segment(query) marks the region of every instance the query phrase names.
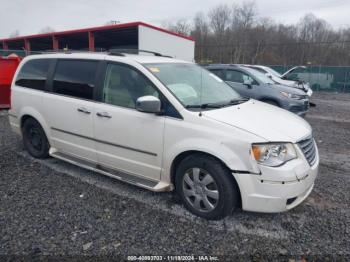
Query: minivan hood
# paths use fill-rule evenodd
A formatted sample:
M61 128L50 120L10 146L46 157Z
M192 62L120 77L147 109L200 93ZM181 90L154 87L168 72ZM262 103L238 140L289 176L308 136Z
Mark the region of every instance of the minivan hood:
M297 66L295 67L294 67L288 70L284 73L282 74L281 78L282 78L286 76L296 70L300 68L303 69L305 69L306 71L307 67L305 66Z
M299 89L307 93L310 88L309 84L307 83L294 81L292 80L288 80L284 79L274 76L272 76L272 80L279 84L295 88Z
M265 103L251 99L244 103L237 105L214 110L204 111L202 115L213 120L241 129L254 134L270 142L290 142L295 143L310 135L312 131L310 125L302 118L288 111L266 103Z
M282 79L278 77L274 76L272 76L272 80L273 80L278 83L281 84L289 86L296 87L298 86L298 83L295 81Z

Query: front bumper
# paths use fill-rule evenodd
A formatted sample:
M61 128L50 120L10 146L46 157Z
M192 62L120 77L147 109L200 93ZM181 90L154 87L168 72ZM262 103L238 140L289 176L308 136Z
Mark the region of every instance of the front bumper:
M304 99L302 100L288 100L283 104L283 108L300 116L304 117L308 111L310 106L309 104L309 100L308 99Z
M272 213L286 211L295 207L305 200L311 192L314 186L314 182L318 174L319 158L317 154L317 159L314 165L306 169L301 165L305 166L305 160L294 161L298 165L296 166L292 163L283 168L282 166L280 171L278 166L274 171L275 174L267 174L270 178L275 176L280 172L279 176L290 175L296 179L289 179L285 181L274 181L270 179L264 181L264 172L268 171L268 169L262 170L262 174L233 173L240 189L242 202L242 209L248 211ZM302 165L298 164L302 162L304 163Z

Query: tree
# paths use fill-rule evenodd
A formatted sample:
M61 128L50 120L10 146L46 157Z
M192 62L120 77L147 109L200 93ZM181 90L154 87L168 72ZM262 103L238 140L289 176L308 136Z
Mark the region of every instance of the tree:
M209 11L209 25L213 32L215 41L217 45L222 47L218 48L215 57L219 62L223 62L224 60L224 52L225 47L223 46L226 41L224 40L227 40L228 36L227 32L230 24L230 11L227 5L218 5L218 6Z
M259 18L255 2L250 1L230 7L220 4L215 6L207 13L197 13L191 22L181 19L175 23L167 24L168 29L187 35L191 34L195 39L195 60L203 63L211 62L216 63L241 63L293 65L310 63L314 64L342 66L341 65L350 65L350 27L335 30L330 24L310 13L303 16L297 24L287 24L277 23L270 18Z
M168 23L165 27L169 29L170 31L187 36L189 36L191 32L191 26L189 22L187 20L183 19L179 19L175 24L171 23Z
M122 23L118 20L111 20L107 22L106 21L105 25L114 25Z
M55 31L52 27L48 26L47 26L43 28L37 33L42 34L48 33L55 32Z
M202 60L204 59L203 58L208 56L207 52L205 51L207 50L204 45L209 41L209 26L206 18L204 14L200 12L196 14L193 23L193 29L191 33L192 37L195 39L197 47L195 51L196 51L196 58L197 56L200 62L206 62Z
M19 30L16 30L12 32L9 36L11 38L18 37L20 35Z

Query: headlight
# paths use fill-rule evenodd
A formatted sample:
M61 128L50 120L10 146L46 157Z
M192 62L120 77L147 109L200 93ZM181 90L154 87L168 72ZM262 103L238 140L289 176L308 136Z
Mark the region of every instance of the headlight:
M255 159L258 163L263 165L275 167L273 166L279 166L290 160L291 160L297 157L295 149L292 143L276 143L274 144L253 144L252 147L252 152Z
M305 97L306 96L302 95L293 94L281 91L280 93L285 97L291 99L297 100L301 100L305 98Z

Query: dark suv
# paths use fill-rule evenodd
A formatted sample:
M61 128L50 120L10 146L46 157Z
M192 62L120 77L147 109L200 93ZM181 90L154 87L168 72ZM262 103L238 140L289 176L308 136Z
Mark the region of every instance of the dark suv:
M210 65L205 67L223 80L243 96L258 100L277 106L290 111L300 116L305 116L309 108L309 97L304 91L294 88L278 84L264 74L254 69L236 65Z

